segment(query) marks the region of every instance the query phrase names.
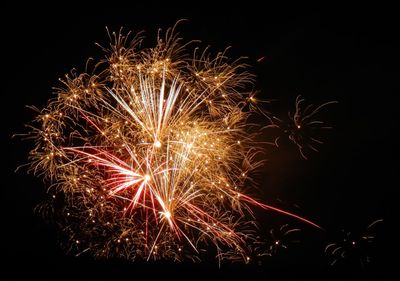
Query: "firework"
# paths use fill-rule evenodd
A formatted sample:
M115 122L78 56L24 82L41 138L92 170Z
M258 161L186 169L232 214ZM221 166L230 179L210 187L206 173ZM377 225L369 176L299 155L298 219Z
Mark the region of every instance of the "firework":
M317 118L316 117L320 110L329 105L339 103L336 101L330 101L315 107L311 104L304 106L305 99L300 95L296 97L295 104L295 109L294 113L288 112L288 120L281 119L271 114L270 112L264 111L263 114L267 117L270 124L263 128L277 128L281 130L294 145L296 145L303 159L308 159L307 155L308 155L310 151L318 152L318 146L322 145L323 143L318 134L323 130L332 129L332 127L325 124L325 122ZM275 145L278 146L280 136L275 141Z
M377 219L368 225L364 231L360 233L347 232L343 230L341 232L341 237L339 241L328 244L325 248L325 253L329 255L331 267L341 262L348 262L346 263L354 262L359 263L363 267L368 264L371 260L371 248L376 238L377 226L383 223L383 219Z
M289 248L289 246L295 243L299 243L298 237L295 237L302 231L298 228L292 228L287 224L285 224L278 228L274 228L270 230L270 236L272 241L271 245L270 245L267 253L272 256L273 255L275 255L282 250L285 250Z
M227 251L248 262L249 256L248 242L254 231L253 216L250 206L254 205L292 216L311 224L316 225L298 216L259 202L243 192L252 171L261 164L253 159L259 150L247 128L246 120L253 111L253 93L245 91L253 82L253 75L249 74L240 60L230 61L222 51L213 57L206 51L200 53L196 47L192 56L187 55L188 44L183 44L172 28L163 35L159 34L154 48L140 48L142 37L123 36L121 32L109 34L111 41L109 47L102 47L106 57L97 63L92 71L80 74L74 71L61 80L63 86L56 89L55 96L42 111L34 108L38 113L28 136L34 140L35 146L30 153L30 171L43 177L51 184L48 190L57 209L57 220L70 240L71 250L79 254L88 252L97 257L113 257L181 260L186 257L196 259L213 244L217 256L222 258Z

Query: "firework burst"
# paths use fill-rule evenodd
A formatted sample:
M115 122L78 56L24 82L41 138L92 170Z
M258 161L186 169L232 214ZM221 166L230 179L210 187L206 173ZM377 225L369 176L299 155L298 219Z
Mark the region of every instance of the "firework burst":
M320 138L319 133L324 130L332 129L332 127L316 117L322 109L329 105L339 103L336 101L329 101L317 106L310 104L306 106L304 104L305 100L301 95L297 95L295 102L295 109L294 113L288 112L288 119L281 119L273 115L269 112L264 111L263 115L268 118L269 124L263 128L275 128L280 129L289 140L295 145L296 145L303 159L308 160L308 155L311 151L315 152L319 152L318 147L324 143ZM275 138L275 144L278 148L280 138L281 137Z
M325 252L329 257L331 266L337 265L341 264L342 266L347 263L349 264L353 263L355 265L359 264L361 267L365 267L369 262L370 264L372 258L371 256L376 236L379 231L377 231L379 226L383 223L383 219L377 219L368 225L366 229L359 233L355 232L346 231L342 230L340 237L336 242L330 243L325 247Z
M181 260L185 257L197 258L203 250L214 244L217 257L223 257L228 252L248 262L250 253L247 244L254 231L253 218L250 206L254 205L292 216L314 225L313 223L295 215L259 202L243 192L251 172L261 164L253 159L259 150L245 121L253 110L253 93L245 91L253 83L253 76L247 72L240 60L230 61L222 51L214 57L195 48L192 57L184 53L189 44L183 44L172 28L163 35L159 34L155 48L139 48L143 38L138 35L134 38L117 33L109 33L111 41L109 47L102 47L106 55L90 73L71 73L61 80L63 86L56 89L56 96L40 111L31 126L28 137L34 140L35 146L30 153L30 170L50 182L49 193L61 203L58 209L58 220L70 240L71 249L77 253L89 252L98 257L112 257Z

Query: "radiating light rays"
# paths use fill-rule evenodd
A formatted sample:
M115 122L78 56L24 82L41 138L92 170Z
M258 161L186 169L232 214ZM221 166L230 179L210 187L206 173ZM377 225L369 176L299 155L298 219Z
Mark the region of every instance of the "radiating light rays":
M54 193L65 201L61 212L68 214L63 222L69 231L73 247L80 252L89 252L98 257L122 256L126 258L165 259L181 260L200 256L203 251L213 247L218 259L226 252L239 256L247 263L251 252L246 241L254 239L254 217L251 207L256 206L294 217L313 226L318 226L299 216L257 201L243 191L245 185L250 185L252 171L261 164L254 159L260 149L248 127L247 119L253 112L254 93L244 91L255 79L238 60L231 62L223 51L213 58L206 52L194 51L193 58L184 54L184 48L176 34L167 31L167 38L158 37L156 48L139 49L139 35L131 42L121 34L112 34L110 48L105 48L106 60L100 62L92 74L71 74L63 80L64 87L57 90L57 97L49 101L47 107L40 111L30 135L36 142L31 154L31 167L51 180Z

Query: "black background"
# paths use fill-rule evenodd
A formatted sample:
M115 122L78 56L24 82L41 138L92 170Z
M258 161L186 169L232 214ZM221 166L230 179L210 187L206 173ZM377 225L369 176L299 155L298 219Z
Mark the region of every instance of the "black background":
M394 7L357 6L295 7L289 5L280 7L248 1L238 4L218 5L214 2L188 1L184 4L148 1L124 3L110 1L103 4L87 4L68 2L45 4L1 3L1 67L2 71L1 104L2 179L1 188L1 251L0 274L3 280L19 279L24 276L43 280L150 279L228 279L275 280L289 278L294 280L359 279L384 279L393 273L396 240L394 210L397 203L398 120L399 66L398 22ZM319 154L312 154L308 161L302 160L295 148L288 143L278 150L268 147L265 157L268 161L257 179L262 200L296 211L294 204L301 206L297 211L322 225L327 231L319 232L279 215L261 212L259 220L266 230L287 223L304 229L303 242L298 246L261 264L242 265L238 264L218 266L217 262L192 263L150 263L113 260L95 261L90 258L67 255L61 250L55 229L33 213L33 207L46 197L42 181L22 171L14 173L15 167L25 163L31 143L11 138L12 134L24 131L24 125L35 116L25 105L44 106L59 78L74 67L83 72L87 57L102 57L102 52L93 42L108 43L105 26L117 31L122 26L135 32L145 30L146 46L153 45L158 28L166 29L182 18L189 20L178 27L184 40L201 39L204 46L210 45L215 52L231 46L230 57L247 56L251 71L257 75L256 89L260 90L260 98L278 100L267 108L281 114L292 108L295 96L301 93L309 102L318 103L338 99L339 104L326 109L327 116L335 128L327 134L326 141ZM350 262L341 266L331 267L323 249L327 243L337 240L342 229L356 233L366 228L368 224L378 218L383 218L385 222L376 239L371 263L363 268L357 263Z

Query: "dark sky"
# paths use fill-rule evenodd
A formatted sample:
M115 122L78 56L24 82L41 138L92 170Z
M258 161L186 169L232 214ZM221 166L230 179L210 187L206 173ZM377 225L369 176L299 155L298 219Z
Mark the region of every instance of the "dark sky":
M164 2L143 1L139 4L110 1L106 4L84 5L80 3L62 2L55 4L1 4L2 49L1 138L3 150L1 221L1 250L0 276L10 274L16 279L26 275L44 280L113 279L127 278L134 279L143 274L152 279L161 276L177 279L203 278L238 279L242 277L253 280L276 280L285 278L326 280L376 278L383 280L394 268L394 245L397 239L393 232L395 207L397 203L398 139L399 51L398 30L399 20L393 7L358 7L336 6L317 7L261 6L254 1L244 1L239 5L234 4L218 5L212 2L191 2L181 5ZM204 46L210 45L215 52L231 45L230 57L247 56L251 71L257 75L256 89L260 91L261 98L278 100L267 108L281 114L292 108L296 95L301 94L310 102L319 103L332 100L340 101L338 105L327 108L326 114L335 129L326 134L326 141L319 154L312 154L308 161L302 160L295 148L288 143L278 150L267 147L267 164L260 170L259 187L263 200L300 212L323 226L327 231L318 232L296 222L275 214L264 214L260 219L262 225L269 224L274 227L287 223L303 229L302 241L299 245L265 261L260 265L225 265L219 270L217 263L190 264L156 263L145 264L120 261L95 261L86 256L78 258L65 254L60 247L56 230L33 213L33 208L45 198L45 188L40 180L22 171L14 173L15 167L25 163L31 143L10 136L24 130L24 125L34 117L26 105L44 106L59 78L74 67L83 71L86 59L91 56L98 57L103 55L94 42L107 43L106 26L115 31L122 26L127 30L144 31L147 38L145 45L153 44L157 29L171 27L178 19L189 19L178 28L184 40L201 39ZM371 262L364 267L351 258L338 266L329 267L329 258L324 253L324 246L333 241L339 241L342 229L356 234L364 231L370 222L381 218L385 219L371 250ZM260 228L268 232L268 225Z

